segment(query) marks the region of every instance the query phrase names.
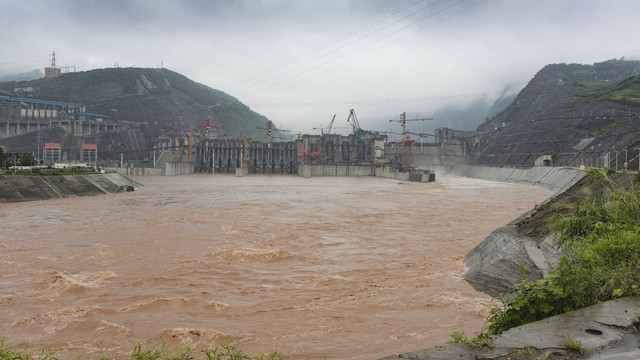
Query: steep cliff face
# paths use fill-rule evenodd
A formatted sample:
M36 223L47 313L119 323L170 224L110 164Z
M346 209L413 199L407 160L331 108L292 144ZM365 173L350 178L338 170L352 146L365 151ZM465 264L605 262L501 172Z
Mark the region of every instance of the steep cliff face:
M618 169L626 160L629 167L638 168L638 150L630 157L640 130L640 76L640 62L632 61L613 60L593 65L563 64L548 65L540 71L518 95L512 104L499 114L480 126L478 130L491 131L482 141L483 146L472 160L477 164L508 165L534 165L535 160L542 155L551 155L553 165L576 165L589 162L591 166L614 167L615 155L618 151ZM623 160L620 156L626 149L627 158Z

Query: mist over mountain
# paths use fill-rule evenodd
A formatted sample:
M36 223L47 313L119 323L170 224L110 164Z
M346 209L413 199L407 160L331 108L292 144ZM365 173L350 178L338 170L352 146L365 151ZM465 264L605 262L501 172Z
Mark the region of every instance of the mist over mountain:
M479 98L465 106L451 105L434 111L432 115L433 120L412 123L406 128L410 131L415 133L434 134L435 129L444 127L458 130L473 131L481 124L502 111L514 100L516 95L510 87L505 89L501 95L496 99L490 99L486 97ZM422 141L428 142L432 141L432 139ZM406 119L410 119L409 114Z
M481 144L476 150L473 161L478 164L513 165L532 165L540 155L551 155L557 165L574 165L579 155L603 164L615 153L633 153L640 134L640 61L614 59L592 65L576 64L551 64L543 67L517 95L510 86L496 99L480 98L465 106L450 106L436 111L430 115L434 120L406 123L412 139L418 140L418 134L433 134L436 128L446 127L451 129L484 132ZM191 80L180 74L164 68L109 68L61 75L55 78L24 81L0 82L0 90L11 93L19 89L32 89L19 96L84 105L87 112L105 114L112 109L117 109L120 121L137 125L117 134L97 134L90 141L103 144L102 154L110 151L117 154L121 147L131 147L131 152L141 155L153 147L155 137L162 132L198 131L203 128L203 118L212 116L220 134L230 137L262 135L267 118L253 111L233 96ZM24 151L37 147L37 140L32 133L21 137L4 139L2 143ZM46 141L65 142L81 142L65 132L50 131ZM396 129L394 138L401 136L398 127L383 121L376 130L387 131L391 128ZM422 116L407 113L407 120ZM428 136L421 141L430 142L434 139ZM638 161L636 155L629 162Z
M582 161L611 167L612 158L621 154L636 154L623 161L638 162L637 142L640 136L640 71L640 61L630 61L622 59L613 59L592 65L578 64L550 64L541 69L506 109L479 126L477 130L489 132L474 162L484 164L517 165L533 165L535 159L542 155L551 155L556 165L576 165Z
M16 74L8 74L0 75L0 82L21 81L27 81L39 79L43 77L42 71L38 69L34 69L34 70L27 72Z

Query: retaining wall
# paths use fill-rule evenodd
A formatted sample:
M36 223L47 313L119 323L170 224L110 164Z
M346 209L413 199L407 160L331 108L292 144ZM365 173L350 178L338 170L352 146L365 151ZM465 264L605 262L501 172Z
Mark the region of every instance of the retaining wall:
M584 176L584 172L576 168L560 167L516 167L485 166L465 165L436 165L428 167L439 176L444 175L454 175L487 180L499 181L537 185L557 191L564 191L575 183Z
M485 239L466 255L464 261L468 269L462 277L476 290L484 292L494 297L502 293L508 292L514 284L520 281L520 265L524 266L530 281L541 278L557 265L560 254L554 243L553 235L542 239L529 237L518 232L514 224L523 219L533 215L531 211L522 215L510 224L495 230ZM482 179L539 185L557 191L555 196L562 197L564 192L574 186L579 187L578 181L584 177L585 172L574 168L548 167L516 168L477 166L467 166L452 169L447 173Z
M21 202L25 201L44 200L67 197L90 196L122 192L133 191L135 186L140 185L116 173L111 173L107 174L68 175L62 176L36 176L14 175L4 175L0 176L0 203Z

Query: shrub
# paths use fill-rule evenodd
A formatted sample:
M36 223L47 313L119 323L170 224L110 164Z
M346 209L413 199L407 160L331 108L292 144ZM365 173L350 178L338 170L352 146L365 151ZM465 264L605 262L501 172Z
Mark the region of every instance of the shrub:
M640 285L640 223L638 219L640 212L640 188L636 183L625 189L611 182L602 170L592 170L586 175L593 187L570 213L556 216L553 228L558 235L557 240L563 251L558 267L542 279L532 283L527 280L526 274L522 267L522 280L505 296L498 296L502 306L493 307L487 319L489 326L489 333L498 334L510 328L528 323L618 297L636 294Z

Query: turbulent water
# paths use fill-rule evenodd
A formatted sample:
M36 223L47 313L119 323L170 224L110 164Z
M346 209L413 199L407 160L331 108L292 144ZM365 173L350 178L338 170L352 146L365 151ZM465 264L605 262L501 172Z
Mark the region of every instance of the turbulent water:
M296 359L371 359L443 344L455 330L471 335L483 326L477 315L487 297L475 291L459 277L465 271L463 256L497 227L502 226L550 196L552 191L530 186L459 178L439 178L437 183L410 183L378 178L304 178L289 176L258 176L196 175L192 176L133 178L145 185L132 193L0 205L0 336L17 345L33 348L51 347L67 358L86 357L101 350L110 356L130 353L139 342L181 344L189 342L207 348L233 339L245 353L268 352L277 349Z

